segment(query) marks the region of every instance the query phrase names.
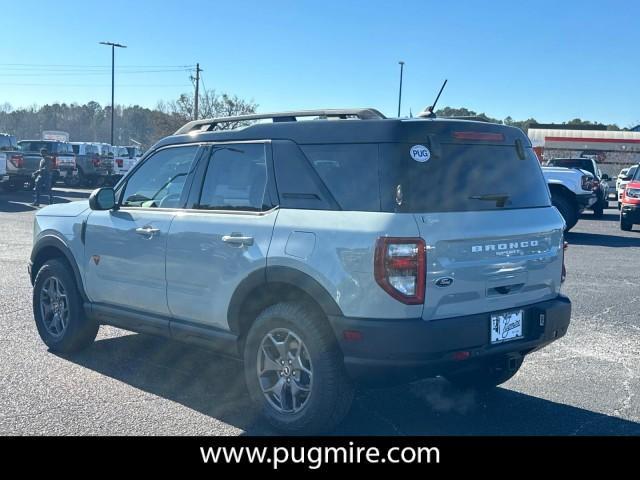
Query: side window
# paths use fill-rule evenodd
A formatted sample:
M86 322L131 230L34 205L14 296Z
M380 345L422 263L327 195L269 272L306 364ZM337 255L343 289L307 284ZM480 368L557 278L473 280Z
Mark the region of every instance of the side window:
M179 208L180 200L185 186L185 182L194 160L199 147L195 146L172 147L161 150L146 160L131 176L125 185L122 200L122 206L126 207Z
M378 144L330 144L328 145L306 145L300 146L320 177L343 210L362 211L380 211L379 174Z
M198 208L202 209L223 210L238 210L261 211L268 210L271 206L265 201L267 186L267 172L265 148L265 144L236 144L238 145L214 146L209 162L202 187Z

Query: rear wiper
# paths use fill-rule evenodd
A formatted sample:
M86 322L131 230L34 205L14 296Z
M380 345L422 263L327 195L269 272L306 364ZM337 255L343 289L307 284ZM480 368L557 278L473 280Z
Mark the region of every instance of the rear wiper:
M485 195L475 195L468 197L473 200L490 201L495 201L497 207L504 207L506 202L511 196L507 194L487 194Z

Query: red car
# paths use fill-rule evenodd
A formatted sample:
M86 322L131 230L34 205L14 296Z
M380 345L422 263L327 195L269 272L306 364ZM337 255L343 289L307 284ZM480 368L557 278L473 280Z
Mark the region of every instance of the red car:
M634 224L640 224L640 169L637 169L633 179L627 184L621 197L620 228L624 231L631 231Z

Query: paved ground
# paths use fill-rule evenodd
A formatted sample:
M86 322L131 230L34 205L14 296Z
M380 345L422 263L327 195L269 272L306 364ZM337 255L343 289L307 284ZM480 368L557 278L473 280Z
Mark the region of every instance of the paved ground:
M610 209L603 220L594 220L587 213L567 238L571 245L567 260L569 275L565 288L574 305L573 321L567 336L546 349L529 357L518 375L488 397L453 392L443 380L430 380L395 388L359 393L352 411L338 433L361 434L640 434L640 230L624 233L617 228L617 210ZM165 340L103 327L93 348L67 359L50 353L39 340L31 315L31 289L25 268L30 249L33 211L27 194L0 194L0 434L195 434L214 435L271 433L266 425L250 412L239 363L217 357L212 353ZM80 191L59 191L61 201L87 195Z

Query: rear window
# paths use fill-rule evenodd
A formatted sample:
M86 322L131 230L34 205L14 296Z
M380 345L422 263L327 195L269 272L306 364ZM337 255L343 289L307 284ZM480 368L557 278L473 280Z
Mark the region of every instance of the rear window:
M67 143L44 141L21 141L18 145L20 150L27 152L40 152L43 148L47 150L48 153L55 153L59 154L66 153L73 153L72 145Z
M15 138L11 136L7 135L0 135L0 151L5 150L11 150L15 148Z
M301 148L318 174L342 209L353 211L380 211L379 172L378 144L328 144L326 145L302 145Z
M402 211L431 213L430 212L476 211L544 207L550 205L549 191L536 156L531 148L523 148L524 158L520 157L515 145L451 144L440 144L437 152L426 162L414 161L409 155L410 144L402 148L402 153L408 166L399 176L402 193Z
M593 164L590 160L570 159L551 159L548 164L550 166L562 167L567 168L576 168L588 171L592 173L596 173L593 170Z

